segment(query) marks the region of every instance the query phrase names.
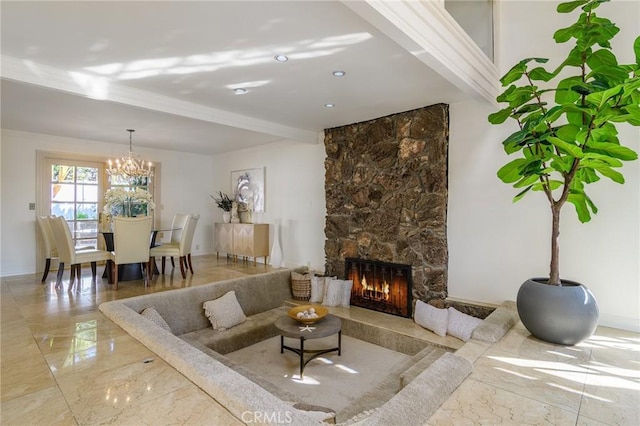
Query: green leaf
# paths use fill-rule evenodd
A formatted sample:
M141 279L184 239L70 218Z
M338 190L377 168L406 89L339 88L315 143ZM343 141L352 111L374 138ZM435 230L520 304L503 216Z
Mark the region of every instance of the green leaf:
M533 69L529 72L529 77L531 80L538 81L544 81L546 82L550 80L554 77L554 74L547 71L543 68L542 67L538 67Z
M566 157L554 156L554 160L551 162L550 166L556 171L560 173L565 173L569 172L572 166L573 162L573 157Z
M506 73L500 80L502 85L506 86L520 79L526 70L526 64L519 62Z
M568 13L585 4L589 1L586 0L578 0L580 1L576 1L561 3L557 6L557 12L560 13Z
M622 167L623 163L618 159L608 155L595 152L589 152L585 153L583 158L589 160L597 160L611 167Z
M512 111L512 107L507 107L497 112L493 113L488 116L488 121L492 124L502 124L506 119L510 117Z
M552 191L557 189L563 186L565 184L561 181L557 180L550 179L552 180L549 180L549 187ZM545 186L544 183L543 186Z
M503 145L506 147L508 145L514 144L518 144L525 140L529 133L527 130L520 130L515 132L508 137L503 141Z
M497 173L497 176L505 183L512 183L518 181L522 177L521 172L521 168L526 164L528 160L524 158L518 158L514 160L501 167Z
M576 32L576 30L574 26L570 26L572 27L563 28L558 30L554 33L553 37L556 43L560 44L566 42L572 38Z
M589 148L597 150L600 152L605 153L617 159L628 161L636 160L638 158L638 154L630 148L616 144L612 143L602 142L589 142L588 145Z
M585 194L581 193L570 193L567 198L567 201L573 204L575 208L576 212L581 223L585 223L590 221L591 217L590 213L587 206Z
M579 127L572 124L568 124L558 128L556 132L557 136L564 141L571 142L575 141L576 135L580 129Z
M612 88L604 91L596 92L592 93L586 97L586 101L596 104L600 108L610 99L615 97L623 93L623 87L619 86L616 86Z
M574 86L578 86L582 85L582 79L578 76L572 76L562 80L558 83L557 90L555 96L555 102L559 104L571 103L575 102L580 98L580 94L576 92L572 89Z
M604 49L599 49L591 54L587 59L587 65L593 70L597 70L600 68L606 67L617 66L618 62L614 54L610 50Z
M553 137L551 136L546 139L563 152L564 152L574 157L578 158L582 158L583 153L580 147L565 141L557 137Z
M529 57L531 58L526 58L520 61L509 70L500 80L503 86L506 86L520 79L524 73L527 69L527 64L532 61L539 63L544 63L548 62L548 58Z
M499 102L508 102L508 96L518 87L514 85L510 85L506 90L499 95L496 99Z
M520 188L528 186L530 186L534 183L539 180L539 176L537 175L530 175L524 177L517 182L512 186L515 188Z
M523 198L526 194L531 188L531 186L528 187L519 193L513 198L512 202L514 203L518 201Z
M635 56L637 65L640 66L640 36L638 36L635 40L633 46Z
M624 184L625 180L623 176L620 172L618 172L607 166L602 165L604 166L597 167L593 167L596 171L609 178L613 181L620 184Z

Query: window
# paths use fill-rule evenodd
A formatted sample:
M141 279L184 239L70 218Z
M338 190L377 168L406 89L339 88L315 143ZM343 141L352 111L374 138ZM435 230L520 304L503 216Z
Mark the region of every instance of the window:
M99 177L103 171L100 164L84 163L49 159L47 168L49 179L48 203L49 208L48 215L63 216L69 225L75 246L90 246L97 247L98 215L101 199L101 195Z
M154 193L153 177L146 177L124 178L120 176L109 176L108 179L109 189L114 189L119 188L131 193L137 189L145 190L151 194ZM120 206L113 207L111 213L113 215L121 215L134 217L139 215L148 216L153 216L154 211L148 208L148 204L134 200L129 203L124 203Z

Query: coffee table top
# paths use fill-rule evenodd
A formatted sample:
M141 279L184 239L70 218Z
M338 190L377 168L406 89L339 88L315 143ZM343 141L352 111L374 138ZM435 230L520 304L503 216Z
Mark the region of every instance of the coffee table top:
M313 339L325 337L338 333L341 329L341 320L337 317L331 314L329 314L321 320L311 325L307 326L285 315L276 320L275 325L282 336L293 338L298 338Z

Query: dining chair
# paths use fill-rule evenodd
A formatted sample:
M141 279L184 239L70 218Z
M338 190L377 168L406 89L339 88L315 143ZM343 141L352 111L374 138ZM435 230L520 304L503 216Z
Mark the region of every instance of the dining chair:
M56 241L51 225L50 220L56 217L54 216L36 216L36 220L41 234L44 245L45 263L44 271L41 282L45 282L50 270L51 260L58 258L58 253ZM76 251L95 249L95 246L86 245L88 246L75 246Z
M109 252L104 250L90 249L84 248L78 251L75 247L69 226L64 217L55 217L48 220L55 240L59 261L58 271L57 275L56 288L60 287L62 283L62 279L65 264L70 264L70 281L69 290L71 290L75 282L76 273L79 283L81 279L81 263L91 263L92 276L94 283L96 280L96 262L109 260L110 256Z
M171 226L171 236L170 240L168 244L173 244L177 246L179 245L182 237L182 233L185 231L187 222L191 214L178 213L174 215ZM175 267L174 259L172 255L171 260L172 267L176 268ZM162 265L162 273L164 274L165 263L163 260Z
M124 217L115 217L113 220L114 242L114 250L110 255L114 290L118 290L118 265L134 263L139 263L144 265L144 278L145 286L148 286L150 275L150 239L152 228L152 217L136 217L132 218Z
M193 275L193 270L192 266L189 266L188 257L190 253L194 232L200 215L189 215L178 244L171 243L151 248L150 253L150 262L155 264L155 257L162 257L162 272L164 275L166 257L179 257L180 268L183 279L186 278L185 268L190 268ZM176 266L172 263L174 267Z
M192 274L194 273L191 258L191 249L197 223L199 219L200 215L192 215L189 224L188 228L186 230L187 234L184 246L186 251L186 259L188 262L189 268Z
M171 226L172 231L171 232L171 237L169 243L179 244L183 232L185 228L186 223L190 216L190 214L180 213L176 213L173 218Z

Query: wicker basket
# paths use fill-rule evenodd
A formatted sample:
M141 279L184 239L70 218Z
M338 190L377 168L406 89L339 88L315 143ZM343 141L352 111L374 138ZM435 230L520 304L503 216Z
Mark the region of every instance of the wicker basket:
M294 299L299 300L308 301L311 296L311 274L300 274L292 271L291 276L291 281L292 295Z

